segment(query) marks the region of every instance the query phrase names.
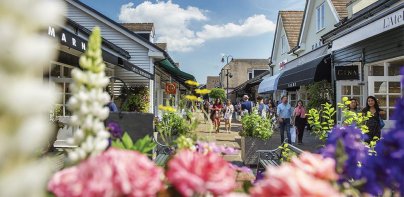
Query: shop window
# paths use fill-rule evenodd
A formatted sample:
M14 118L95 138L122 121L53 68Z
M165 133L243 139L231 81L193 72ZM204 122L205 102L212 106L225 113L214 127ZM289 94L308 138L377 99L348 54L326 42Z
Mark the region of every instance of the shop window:
M384 66L382 65L371 65L373 66L369 66L369 76L384 76Z
M396 76L400 75L400 68L404 66L404 59L400 60L389 62L388 69L388 76Z
M290 93L289 100L289 102L293 109L296 105L297 101L297 94L295 93Z

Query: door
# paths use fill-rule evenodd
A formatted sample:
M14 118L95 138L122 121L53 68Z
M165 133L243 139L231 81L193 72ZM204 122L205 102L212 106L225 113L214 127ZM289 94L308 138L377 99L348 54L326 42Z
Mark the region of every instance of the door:
M362 109L365 105L364 100L364 90L365 88L362 84L361 86L359 81L338 81L337 90L337 101L338 103L342 103L342 98L345 97L350 98L348 99L355 98L358 102L358 109ZM340 109L338 109L337 118L337 124L341 124L342 117L342 113Z
M393 127L394 123L394 118L393 116L395 107L395 103L397 99L401 97L401 91L400 76L369 76L368 79L369 86L368 87L368 91L369 95L373 95L377 98L380 108L384 110L387 113L382 117L386 125L383 129L387 129Z

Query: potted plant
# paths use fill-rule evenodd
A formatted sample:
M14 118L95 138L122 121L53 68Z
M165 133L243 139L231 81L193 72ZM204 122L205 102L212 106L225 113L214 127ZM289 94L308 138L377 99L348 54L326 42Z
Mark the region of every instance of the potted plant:
M266 150L270 147L269 140L273 133L271 125L272 124L271 120L258 114L257 109L253 109L253 112L249 115L243 116L242 121L242 130L239 134L242 136L241 141L241 156L243 161L245 165L251 165L257 163L257 159L256 150Z

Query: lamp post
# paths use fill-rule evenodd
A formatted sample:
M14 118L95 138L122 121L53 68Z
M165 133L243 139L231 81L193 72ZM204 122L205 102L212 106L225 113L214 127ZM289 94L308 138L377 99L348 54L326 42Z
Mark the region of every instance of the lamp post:
M229 77L232 78L232 74L230 73L229 72L230 68L226 68L228 69L221 69L223 70L221 71L226 70L226 75L225 73L226 79L226 88L227 92L226 96L227 100L229 96ZM226 65L228 65L229 61L229 57L231 57L230 61L234 60L233 59L233 56L229 55L223 55L221 61L223 64L226 56Z

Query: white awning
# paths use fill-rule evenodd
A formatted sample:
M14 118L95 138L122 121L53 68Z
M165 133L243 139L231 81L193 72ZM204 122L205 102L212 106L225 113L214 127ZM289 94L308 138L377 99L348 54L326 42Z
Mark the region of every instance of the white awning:
M282 73L279 73L267 78L266 78L259 84L258 91L259 94L269 93L274 91L277 90L278 81L281 74Z

